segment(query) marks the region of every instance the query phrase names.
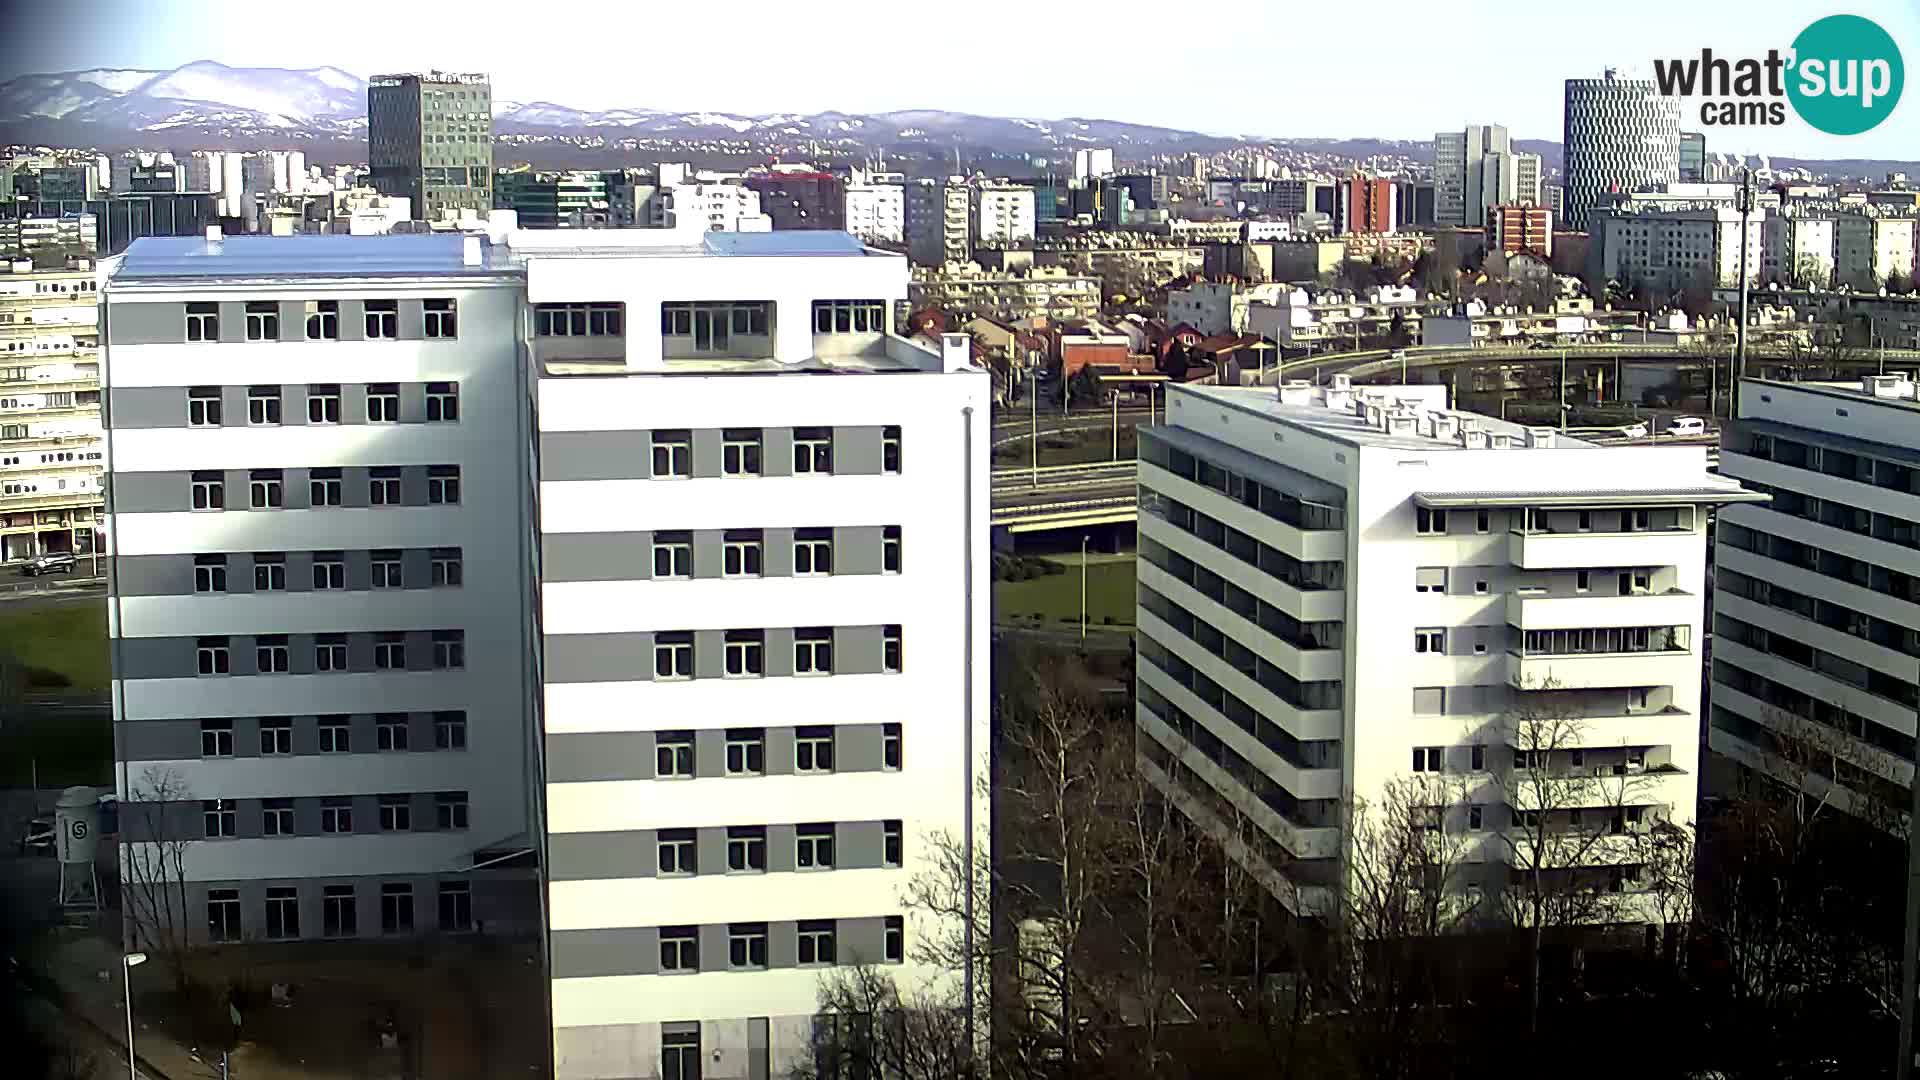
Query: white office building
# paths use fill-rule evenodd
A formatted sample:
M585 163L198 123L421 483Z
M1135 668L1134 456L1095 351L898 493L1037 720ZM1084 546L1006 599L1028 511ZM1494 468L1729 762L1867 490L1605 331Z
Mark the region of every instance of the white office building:
M1741 381L1738 419L1725 430L1720 459L1722 473L1772 497L1770 504L1728 507L1716 521L1713 673L1709 748L1715 756L1833 795L1836 804L1882 822L1907 811L1915 750L1916 657L1920 657L1920 554L1915 550L1920 511L1920 457L1913 432L1920 413L1913 380L1903 373L1842 384ZM1822 751L1783 755L1776 735ZM1880 803L1870 813L1855 801L1864 798Z
M772 230L771 218L762 213L760 196L757 191L735 182L703 182L662 184L654 202L657 227L684 231L767 232Z
M1652 80L1624 77L1611 68L1600 79L1566 79L1564 105L1563 211L1556 212L1556 220L1577 231L1589 228L1589 211L1613 193L1628 193L1647 186L1676 183L1679 179L1679 98L1661 95Z
M1739 285L1741 268L1741 213L1732 209L1651 210L1634 213L1598 209L1589 214L1590 234L1589 258L1601 279L1637 282L1655 290L1707 289ZM1746 231L1746 270L1749 282L1763 281L1768 233L1763 215L1750 214Z
M541 932L547 945L555 1076L782 1076L811 1049L819 985L835 965L878 964L910 991L950 974L914 963L913 942L944 929L903 906L901 887L933 859L933 834L985 838L988 744L988 375L971 366L964 337L933 351L894 334L891 313L908 288L906 259L866 249L846 234L496 229L493 235L138 240L108 285L115 690L129 860L150 853L160 827L188 844L189 914L216 939L403 938L426 932ZM164 807L142 806L160 775L178 778Z
M1350 800L1374 801L1392 779L1440 773L1459 783L1463 798L1436 826L1464 836L1471 869L1465 900L1492 905L1522 842L1508 832L1531 812L1507 792L1533 715L1562 719L1573 734L1552 746L1540 768L1619 778L1612 805L1558 807L1547 828L1638 835L1658 820L1690 821L1697 787L1706 510L1750 495L1709 474L1703 447L1600 448L1559 434L1445 409L1443 386L1351 387L1338 375L1330 387L1170 387L1165 425L1141 432L1137 720L1143 770L1298 911L1328 911L1353 856L1343 814ZM1589 869L1622 893L1639 881L1630 842L1596 844ZM1234 820L1253 825L1251 839L1228 837Z
M905 242L905 189L903 184L884 182L851 183L845 191L844 208L846 231L866 241L898 245Z
M93 553L96 518L101 504L104 457L100 417L98 301L96 272L86 260L77 260L66 269L35 271L28 259L0 263L0 563L16 563L47 552Z
M987 249L1004 249L1030 246L1035 238L1035 192L1031 187L997 184L983 184L972 189L975 247Z
M1544 205L1539 155L1514 151L1507 128L1501 125L1471 125L1459 132L1436 133L1434 144L1435 222L1443 226L1478 228L1486 226L1488 210L1503 204Z

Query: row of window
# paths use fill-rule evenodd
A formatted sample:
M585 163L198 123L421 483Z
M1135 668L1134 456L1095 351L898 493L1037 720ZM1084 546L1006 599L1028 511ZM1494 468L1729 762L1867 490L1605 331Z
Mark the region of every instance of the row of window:
M1745 669L1721 658L1716 658L1711 665L1714 683L1755 698L1764 706L1798 718L1812 721L1878 748L1904 761L1913 759L1916 749L1916 739L1844 707L1845 701L1830 701ZM1832 757L1832 764L1850 765L1842 754L1809 754L1812 768L1819 771L1828 764L1825 759ZM1725 711L1717 704L1714 709L1716 718ZM1746 723L1757 723L1752 717L1742 718Z
M1144 584L1140 589L1141 604L1184 638L1224 661L1235 670L1295 708L1303 710L1334 709L1343 706L1343 689L1341 680L1300 680L1224 634L1218 629Z
M690 779L699 775L695 734L689 730L669 730L655 733L655 776L659 779ZM766 728L729 728L724 735L725 774L729 776L765 776ZM793 748L793 772L802 774L829 773L835 771L835 732L831 725L796 727ZM899 771L903 760L903 741L901 724L887 723L882 725L882 768L888 771Z
M282 509L286 507L285 478L282 469L256 469L249 471L247 509L260 510ZM345 481L342 468L310 468L308 485L310 507L317 509L344 506ZM367 500L371 506L403 506L402 468L398 466L377 466L369 469ZM222 471L194 471L191 482L192 510L227 510L226 476ZM427 470L427 500L429 505L458 505L461 500L461 468L456 465L433 465Z
M1640 747L1623 747L1591 754L1584 748L1513 750L1512 765L1513 769L1561 775L1590 767L1601 768L1613 775L1627 775L1646 771L1646 750ZM1483 744L1472 744L1465 746L1417 746L1412 748L1412 772L1417 773L1461 773L1461 759L1465 759L1465 771L1471 773L1487 773L1487 747Z
M721 933L722 927L688 926L659 927L660 972L668 975L700 972L700 938L703 933ZM765 970L768 965L768 923L762 922L725 924L728 970ZM797 923L797 961L800 966L830 966L838 963L837 930L835 920L803 920ZM883 934L883 961L898 964L904 960L904 918L892 915L885 918ZM699 1072L674 1072L670 1066L666 1076L697 1076ZM697 1048L697 1034L692 1044Z
M1266 485L1183 450L1168 445L1157 439L1150 438L1141 442L1140 458L1181 478L1210 488L1264 515L1303 530L1337 530L1346 528L1345 506L1317 502Z
M696 576L695 550L690 531L664 531L651 534L652 580L690 580ZM764 534L761 529L727 530L723 535L721 577L760 577L763 571ZM793 576L827 576L834 573L832 528L803 528L794 530L791 567ZM900 574L902 565L902 529L898 526L886 526L882 532L882 573Z
M414 814L415 797L409 793L377 795L377 827L380 832L415 831ZM434 816L432 828L437 831L464 830L469 827L470 803L466 791L436 792L433 797ZM238 810L235 799L201 800L204 839L229 839L237 836ZM298 835L293 798L261 798L261 834L265 837L290 837ZM354 834L352 796L329 796L320 798L319 833L324 834Z
M292 655L288 635L255 635L254 640L255 674L282 674L290 672ZM196 637L196 671L201 676L223 676L233 674L230 637L225 636ZM313 668L317 673L341 673L349 669L349 633L315 634ZM459 670L465 667L465 639L463 630L436 630L431 632L430 667L435 670ZM406 633L397 631L371 632L373 667L377 670L407 671Z
M731 826L726 828L725 868L709 868L707 873L760 874L767 871L767 828L763 826ZM693 829L663 829L656 834L657 875L663 877L685 877L699 874L697 838ZM835 868L835 826L832 822L795 825L793 865L797 871L823 871ZM882 864L889 869L903 866L903 826L900 820L882 821Z
M1920 688L1916 688L1911 671L1903 676L1896 676L1810 644L1797 635L1750 624L1723 613L1716 616L1715 633L1719 639L1733 642L1825 676L1911 709L1920 706ZM1723 581L1729 593L1751 597L1770 594L1771 588L1767 583L1744 579L1723 570ZM1863 632L1869 625L1869 617L1851 612L1841 614ZM1837 606L1818 602L1824 612L1839 613Z
M187 388L187 426L197 428L218 428L227 424L221 386L195 386ZM277 426L283 422L283 387L269 384L248 386L245 423L250 426ZM307 384L305 404L307 425L331 425L341 423L341 384ZM364 387L365 417L368 423L398 423L400 419L400 383L373 383ZM425 419L432 423L459 421L459 384L451 380L425 383Z
M1920 548L1920 521L1854 506L1846 502L1812 496L1779 486L1742 479L1742 484L1752 490L1773 496L1768 509L1794 517L1910 548Z
M1343 647L1345 622L1338 620L1302 622L1207 568L1147 537L1139 545L1139 559L1152 565L1279 638L1300 649L1330 649Z
M1904 493L1920 494L1920 471L1908 465L1836 448L1803 442L1772 435L1752 434L1745 453L1759 459Z
M256 342L281 340L281 304L270 301L250 301L244 305L245 341ZM364 337L370 340L398 340L399 300L367 300L362 302ZM311 341L338 340L340 336L340 301L321 300L304 302L305 339ZM220 340L220 304L212 302L190 302L185 305L185 337L188 342L216 342ZM424 301L424 335L432 339L452 339L457 337L457 307L452 298L432 298Z
M222 553L194 554L194 591L198 594L223 594L229 592L229 561L233 556ZM287 591L287 554L283 552L250 552L254 592ZM463 548L434 548L428 550L428 585L435 588L460 587L464 580ZM395 589L408 587L404 566L404 553L398 549L382 549L369 552L370 582L373 589ZM311 583L314 591L347 590L345 551L315 551L311 558Z
M758 629L725 630L723 640L723 678L756 678L765 676L766 631ZM694 679L694 634L691 630L654 633L654 681L677 681ZM806 627L794 629L792 671L795 676L820 676L833 674L833 627ZM888 674L902 671L902 633L900 624L884 626L882 638L882 669Z
M1260 570L1276 580L1301 592L1344 588L1344 563L1337 561L1308 562L1297 559L1166 495L1143 488L1140 492L1139 511L1158 519Z
M411 751L410 719L406 713L383 713L373 716L373 746L360 746L357 751L402 752ZM294 754L294 717L263 717L258 720L258 743L260 756L286 756ZM233 758L236 751L234 718L208 718L200 721L201 753L203 758ZM467 748L468 726L465 711L445 710L432 713L433 750L463 750ZM317 745L320 753L356 753L349 714L317 716Z
M693 441L691 431L686 429L656 429L651 434L651 477L655 479L689 479L693 477ZM764 431L758 428L729 428L722 431L722 456L720 474L728 477L763 476ZM792 449L792 475L827 475L834 471L834 436L832 427L798 427L793 430ZM892 474L901 472L901 430L899 426L885 426L882 435L882 472Z
M302 936L298 886L271 886L266 889L263 925L265 937L271 940L294 940ZM352 937L360 935L356 889L350 884L322 884L322 937ZM208 939L215 943L240 942L244 935L241 898L238 889L208 889L207 896ZM380 884L380 933L395 935L415 932L415 886L407 882L384 882ZM463 881L444 881L437 884L438 929L444 932L466 932L474 929L470 883Z

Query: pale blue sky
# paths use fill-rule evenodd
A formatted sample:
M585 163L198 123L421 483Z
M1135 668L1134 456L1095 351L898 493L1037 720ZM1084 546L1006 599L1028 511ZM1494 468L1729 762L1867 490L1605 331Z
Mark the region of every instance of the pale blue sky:
M1920 0L1848 0L1843 7L1788 0L1611 0L1599 5L1536 0L1385 0L1348 4L1318 0L1256 0L1196 7L1159 0L1103 0L1044 6L1027 0L831 0L823 4L746 0L717 5L657 3L542 6L536 3L303 5L215 0L70 0L62 4L6 4L0 34L0 80L25 72L107 67L168 68L202 58L239 66L313 67L330 64L357 74L429 68L489 71L499 100L546 100L582 108L637 106L750 113L935 108L1010 116L1093 116L1232 135L1425 137L1472 122L1505 122L1519 138L1560 138L1561 80L1613 66L1648 71L1654 57L1697 55L1702 45L1734 57L1787 47L1807 22L1842 11L1872 17L1900 43L1909 67L1920 64ZM1790 115L1785 127L1707 131L1709 149L1799 156L1920 158L1920 90L1910 90L1892 116L1867 135L1824 137ZM1697 107L1688 106L1684 126L1697 129Z

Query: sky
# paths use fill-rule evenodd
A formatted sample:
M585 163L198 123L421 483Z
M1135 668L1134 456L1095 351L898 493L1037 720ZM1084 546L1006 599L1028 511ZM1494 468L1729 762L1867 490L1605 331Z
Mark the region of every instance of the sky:
M204 58L235 66L306 68L331 65L358 75L432 68L488 72L498 101L549 101L586 110L630 106L745 113L936 109L1004 116L1098 117L1229 136L1425 138L1472 123L1505 123L1516 138L1561 138L1562 79L1598 75L1606 65L1649 75L1654 58L1697 55L1702 46L1735 58L1782 49L1813 19L1838 12L1867 16L1889 31L1911 65L1920 64L1920 0L1849 0L1837 7L1797 0L1612 0L1596 5L1543 0L1382 0L1352 4L1310 0L1261 0L1194 9L1164 0L1039 5L1029 0L827 0L736 0L727 4L594 4L557 9L549 26L538 4L464 5L436 3L301 7L221 0L68 0L59 4L0 0L0 81L20 74L104 67L166 69ZM1823 136L1791 114L1782 128L1700 129L1697 105L1683 110L1683 128L1707 131L1709 151L1820 157L1920 158L1920 89L1914 89L1874 131L1850 137Z

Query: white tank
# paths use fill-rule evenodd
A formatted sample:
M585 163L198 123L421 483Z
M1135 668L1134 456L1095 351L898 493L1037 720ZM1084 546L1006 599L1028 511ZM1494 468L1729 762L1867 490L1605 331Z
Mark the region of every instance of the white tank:
M55 805L54 829L57 860L64 864L92 864L96 851L100 821L97 789L86 786L75 786L64 789Z

